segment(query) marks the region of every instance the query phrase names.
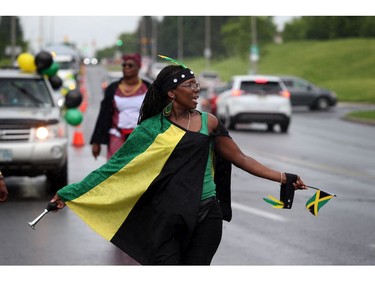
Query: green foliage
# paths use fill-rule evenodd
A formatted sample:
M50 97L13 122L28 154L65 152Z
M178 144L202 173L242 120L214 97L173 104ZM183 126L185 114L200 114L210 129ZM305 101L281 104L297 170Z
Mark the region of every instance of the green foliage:
M160 53L165 54L171 57L178 57L178 40L182 40L183 54L184 57L195 57L202 56L206 47L206 31L210 30L210 45L212 57L219 58L236 55L248 56L251 43L251 17L245 16L238 17L224 16L212 16L208 17L202 16L166 16L158 26L158 49ZM276 26L272 21L272 17L256 17L257 33L258 44L262 44L271 42L276 31ZM210 28L207 29L206 20L210 21Z
M213 16L208 17L202 16L165 16L158 25L158 52L175 58L178 58L178 45L181 44L183 49L183 57L192 57L203 56L206 45L206 31L210 30L210 45L212 56L219 58L225 56L226 52L223 43L223 36L220 29L233 17Z
M343 38L353 38L357 37L364 38L375 38L375 17L369 16L303 16L305 17L298 18L285 25L283 36L285 41L296 40L323 40Z
M96 55L98 59L107 58L112 58L116 52L120 52L121 54L128 53L132 53L139 52L138 47L138 39L135 34L131 33L124 33L119 36L119 37L113 46L108 48L103 49L99 51L98 51Z
M261 55L258 67L258 73L263 74L283 74L294 75L309 80L318 85L335 91L340 101L375 103L375 39L341 39L343 40L320 41L300 41L281 44L270 44L264 47L267 55L263 57ZM248 74L250 66L249 60L244 60L240 55L226 59L211 61L211 69L217 71L224 81L228 81L231 76L239 74ZM199 74L205 67L205 60L202 58L197 58L184 60L185 64Z
M21 48L22 51L25 51L27 47L27 43L23 40L23 31L20 24L19 17L7 16L0 16L0 60L1 60L8 57L5 53L6 48L12 45L11 42L12 18L14 18L15 28L15 45Z
M244 57L249 55L249 49L252 44L252 33L251 26L252 28L251 19L253 17L247 17L243 16L241 17L236 17L231 19L223 26L222 31L223 39L223 43L227 50L227 53L233 55L239 55ZM276 26L272 21L272 17L257 17L255 22L257 33L257 45L262 46L273 41L274 35L276 32Z
M357 118L361 119L370 120L375 120L375 111L356 111L358 112L353 112L348 114L349 117Z

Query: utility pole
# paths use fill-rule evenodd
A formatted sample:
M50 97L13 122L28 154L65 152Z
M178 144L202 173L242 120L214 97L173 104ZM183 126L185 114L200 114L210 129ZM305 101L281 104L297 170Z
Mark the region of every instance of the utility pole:
M257 74L257 63L259 60L259 50L257 42L257 35L256 18L257 17L253 16L251 18L251 38L250 57L250 64L251 62L250 74Z
M54 31L55 25L55 18L56 17L52 16L50 18L50 24L49 28L50 28L49 32L50 32L49 40L49 44L54 44L55 42L54 34L55 30Z
M211 18L210 16L206 16L205 19L205 45L204 56L206 60L206 70L209 70L210 66L211 52Z
M39 51L41 51L44 47L44 18L45 17L41 16L39 18L39 41L38 39L39 47Z
M177 35L178 38L176 39L178 40L177 45L177 54L178 60L182 61L183 59L183 18L182 16L178 16L177 19L178 20L177 25L178 30L177 31L178 34Z
M157 45L158 29L157 25L158 25L157 17L151 17L152 21L152 55L151 57L152 61L156 61L157 59Z
M15 16L11 16L11 50L11 62L13 63L15 61L16 57L16 20Z
M143 16L141 22L141 53L142 57L145 57L147 54L147 45L146 28L146 18L147 17Z

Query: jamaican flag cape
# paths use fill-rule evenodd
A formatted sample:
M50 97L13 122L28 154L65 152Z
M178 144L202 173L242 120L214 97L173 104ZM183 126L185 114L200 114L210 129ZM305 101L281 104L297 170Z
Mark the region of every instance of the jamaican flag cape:
M216 133L211 136L185 130L167 120L164 116L160 114L146 120L134 130L125 143L108 162L92 172L80 182L68 185L61 189L57 193L67 206L87 223L91 228L142 264L153 264L155 251L170 236L172 232L178 229L186 236L186 247L195 225L201 197L204 173L211 142L218 136L229 135L221 125ZM217 183L217 195L222 202L223 218L229 221L231 217L230 200L230 164L217 157L218 169L214 176Z

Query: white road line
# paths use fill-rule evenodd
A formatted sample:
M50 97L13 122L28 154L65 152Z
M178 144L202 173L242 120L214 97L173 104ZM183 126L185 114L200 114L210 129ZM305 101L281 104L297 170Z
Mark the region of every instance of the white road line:
M281 221L283 222L287 221L284 217L267 212L257 209L246 206L235 202L231 202L232 208L233 208L253 214L259 216L277 221Z

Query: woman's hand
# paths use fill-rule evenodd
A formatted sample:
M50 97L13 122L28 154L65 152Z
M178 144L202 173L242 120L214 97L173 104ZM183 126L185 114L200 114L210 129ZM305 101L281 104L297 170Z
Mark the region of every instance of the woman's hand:
M5 202L7 200L8 196L8 192L7 188L5 184L4 178L0 178L0 202Z
M99 155L101 151L101 145L96 143L93 143L92 146L92 155L93 155L96 160Z
M303 190L308 189L307 187L299 176L297 176L297 180L294 184L293 182L294 188L295 190L299 190L297 189Z
M52 203L56 202L57 204L57 208L60 209L64 208L66 205L64 201L56 194L55 195L51 200L50 202Z

